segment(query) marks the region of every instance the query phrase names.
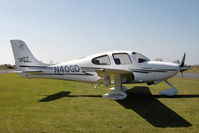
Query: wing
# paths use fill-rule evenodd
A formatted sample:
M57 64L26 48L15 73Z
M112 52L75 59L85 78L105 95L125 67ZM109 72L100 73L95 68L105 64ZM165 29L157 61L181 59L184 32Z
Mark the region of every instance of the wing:
M81 69L86 71L89 72L93 72L97 70L106 71L106 73L112 73L112 72L120 74L122 73L126 74L124 73L130 73L128 72L133 73L133 72L140 73L144 73L159 72L165 72L172 71L176 71L179 69L134 69L128 68L127 70L125 69L116 69L102 68L92 67L94 68L90 67L81 67Z
M101 69L96 69L95 71L99 74L125 74L132 73L130 71L121 69L112 69L108 68L105 68Z
M132 72L127 70L121 69L104 68L90 68L86 67L85 69L85 67L80 69L84 70L82 71L89 72L96 72L100 78L99 79L97 82L97 84L103 84L107 87L111 84L115 83L116 82L125 83L129 81L132 81L134 77Z
M126 83L132 81L133 81L134 77L132 72L126 70L118 69L106 69L104 70L96 70L97 73L100 78L98 81L99 83L103 83L107 88L110 84L120 83L123 84L121 83Z

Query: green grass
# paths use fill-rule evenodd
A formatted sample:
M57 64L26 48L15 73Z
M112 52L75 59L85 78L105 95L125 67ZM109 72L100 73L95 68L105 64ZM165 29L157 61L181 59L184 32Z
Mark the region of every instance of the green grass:
M83 83L56 80L38 79L22 79L16 74L0 74L0 132L5 133L22 132L31 133L50 132L54 133L69 132L130 132L136 133L145 132L175 132L184 133L199 132L199 79L184 79L184 89L179 89L179 96L174 97L172 98L159 96L157 92L169 88L165 83L161 83L155 86L150 86L149 88L144 84L125 85L128 89L128 99L119 102L110 100L101 97L99 96L110 91L102 85L96 89L94 89L94 85ZM180 88L180 79L174 78L169 81L178 88Z
M185 72L198 73L199 73L199 66L193 66L187 71Z

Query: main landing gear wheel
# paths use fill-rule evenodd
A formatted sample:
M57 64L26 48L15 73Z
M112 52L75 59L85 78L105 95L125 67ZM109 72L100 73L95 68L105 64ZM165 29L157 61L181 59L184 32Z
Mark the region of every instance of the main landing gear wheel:
M121 92L126 92L127 91L127 87L123 86L122 86L121 90L123 91ZM108 90L115 91L115 87L113 87Z
M115 86L109 89L113 91L113 92L102 95L102 97L107 98L113 100L123 100L127 98L127 94L124 92L127 91L127 88L123 86L122 85L120 75L116 75L115 80L115 84L114 82Z
M113 100L121 100L126 99L127 95L125 92L119 91L121 92L117 91L115 92L113 92L102 95L102 97L107 98Z

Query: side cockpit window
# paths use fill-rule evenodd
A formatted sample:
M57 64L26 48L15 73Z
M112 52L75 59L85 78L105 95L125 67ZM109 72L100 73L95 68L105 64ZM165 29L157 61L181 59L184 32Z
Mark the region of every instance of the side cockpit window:
M131 54L133 54L135 58L138 63L141 63L151 60L146 57L138 53L134 52Z
M110 64L110 60L108 56L109 55L105 55L97 57L93 59L92 58L92 63L96 65L110 65L111 63Z
M128 54L126 53L117 53L113 54L114 61L116 65L122 65L131 64L132 63L130 58Z

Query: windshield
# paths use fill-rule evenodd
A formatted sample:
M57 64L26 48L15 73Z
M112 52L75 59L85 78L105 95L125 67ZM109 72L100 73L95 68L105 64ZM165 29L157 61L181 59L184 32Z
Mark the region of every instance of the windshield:
M150 61L150 59L139 53L135 52L131 53L133 54L135 58L138 63L142 63L148 61Z

